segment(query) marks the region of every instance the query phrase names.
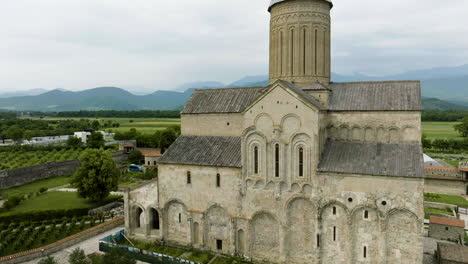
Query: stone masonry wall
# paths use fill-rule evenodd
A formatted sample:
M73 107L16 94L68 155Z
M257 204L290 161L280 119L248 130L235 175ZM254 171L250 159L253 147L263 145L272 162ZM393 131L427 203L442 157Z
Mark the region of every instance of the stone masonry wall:
M429 229L429 237L437 239L453 241L453 242L457 241L461 238L463 241L464 237L464 228L460 227L455 227L446 225L434 224L430 224Z

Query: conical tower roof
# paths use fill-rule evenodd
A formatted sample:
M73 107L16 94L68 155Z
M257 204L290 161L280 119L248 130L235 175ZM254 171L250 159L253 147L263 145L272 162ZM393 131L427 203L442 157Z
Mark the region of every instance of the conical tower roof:
M284 2L289 0L271 0L268 10L269 12L273 6L279 3ZM331 0L323 0L330 3L333 8L333 4Z

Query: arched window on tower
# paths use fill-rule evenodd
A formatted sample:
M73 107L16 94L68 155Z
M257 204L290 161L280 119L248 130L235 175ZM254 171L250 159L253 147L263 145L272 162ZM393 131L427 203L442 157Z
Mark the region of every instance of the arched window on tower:
M299 148L298 158L299 166L299 177L303 177L304 175L304 150L301 146L301 148Z
M275 177L280 177L280 149L279 144L275 144L275 154L274 152L275 160Z
M302 53L303 51L302 58L302 68L303 66L302 73L304 75L306 75L306 65L307 51L306 47L307 33L307 29L305 28L303 28L302 37Z
M293 75L294 75L294 57L295 48L294 50L295 40L294 42L295 35L295 31L296 30L292 29L290 31L290 72L291 70L290 74Z
M258 148L256 145L254 148L254 173L257 174L259 173L259 153Z

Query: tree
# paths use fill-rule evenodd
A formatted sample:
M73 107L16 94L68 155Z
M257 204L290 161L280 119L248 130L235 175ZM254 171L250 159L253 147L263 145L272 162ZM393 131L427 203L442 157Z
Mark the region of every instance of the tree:
M66 142L66 146L73 148L78 148L82 146L83 144L82 140L79 138L74 136L70 136L67 140Z
M461 124L458 124L454 126L455 130L463 137L468 137L468 117L464 117Z
M144 158L143 154L139 151L138 150L134 150L129 154L128 159L132 164L135 164L140 165L142 161Z
M54 257L48 256L47 257L42 259L37 263L40 264L57 264L57 262Z
M101 126L99 121L95 120L94 120L91 125L93 129L94 130L98 130L100 127Z
M90 262L90 261L86 256L84 250L80 249L81 248L77 248L73 250L69 257L69 263L72 264L89 264Z
M81 166L75 173L72 180L73 185L78 189L79 196L83 198L88 198L94 201L102 200L108 196L111 191L117 190L118 186L118 181L120 176L120 172L112 158L111 154L101 149L88 149L81 154L79 159L81 163Z
M8 137L16 142L17 142L23 139L24 135L24 130L18 126L16 125L12 126L6 131L7 138Z
M164 153L165 149L166 149L176 140L178 136L177 137L176 131L173 130L168 128L161 132L159 146L161 149L161 153Z
M30 130L26 130L24 133L24 139L28 140L29 141L33 138L35 134L34 132Z
M88 142L87 140L88 147L93 148L103 148L105 142L102 133L98 132L92 132L90 136L88 138Z
M130 254L126 251L122 249L118 248L111 248L109 252L103 257L103 264L136 264L136 260L132 258Z

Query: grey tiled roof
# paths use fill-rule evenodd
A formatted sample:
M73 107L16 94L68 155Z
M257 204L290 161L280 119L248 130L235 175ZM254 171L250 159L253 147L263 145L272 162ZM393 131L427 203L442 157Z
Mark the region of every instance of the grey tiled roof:
M332 83L330 87L332 91L329 104L330 111L417 111L422 110L421 103L420 81L385 81L383 82L365 82L343 83Z
M372 175L389 176L418 177L416 178L424 177L422 148L420 144L414 143L391 143L385 144L381 143L359 142L350 142L330 140L327 143L319 165L319 171L327 172Z
M212 89L195 90L195 91L182 112L182 114L195 114L218 113L240 113L252 103L261 95L261 91L265 89L265 87L251 87L249 88L234 88Z
M230 167L241 168L241 137L206 136L180 136L167 150L157 163L168 164L177 164L194 165L207 166Z
M304 91L317 90L330 90L330 89L321 83L319 82L317 82L313 84L305 87L303 89Z

